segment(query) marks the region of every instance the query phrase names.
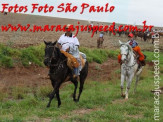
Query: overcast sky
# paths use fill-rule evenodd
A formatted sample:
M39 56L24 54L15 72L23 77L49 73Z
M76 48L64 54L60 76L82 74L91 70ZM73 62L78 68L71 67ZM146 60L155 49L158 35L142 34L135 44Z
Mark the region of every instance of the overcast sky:
M143 20L146 20L148 25L160 26L163 27L163 0L0 0L0 10L2 10L2 8L1 4L4 3L8 3L12 5L18 4L20 6L24 5L28 5L28 14L31 14L31 3L38 3L41 5L45 5L46 3L55 7L53 12L51 13L42 13L44 12L39 13L35 11L33 14L38 15L48 16L61 17L75 19L80 19L90 21L112 22L127 24L137 24L142 25ZM98 13L97 12L93 13L89 13L89 8L85 9L84 13L80 15L81 8L81 4L83 3L87 3L91 6L92 5L96 6L100 5L101 6L105 6L106 3L109 3L110 6L115 6L115 8L113 12L112 13L108 12ZM79 7L75 13L68 13L60 12L62 13L57 13L57 6L61 4L62 3L72 3L72 5L75 5Z

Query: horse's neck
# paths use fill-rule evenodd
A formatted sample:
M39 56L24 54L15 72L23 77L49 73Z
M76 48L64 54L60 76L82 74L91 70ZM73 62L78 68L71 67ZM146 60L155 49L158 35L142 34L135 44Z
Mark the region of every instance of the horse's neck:
M51 64L53 65L50 67L50 71L51 69L53 71L58 70L58 66L60 69L61 64L62 66L62 68L66 66L67 66L67 62L66 61L67 59L64 54L61 53L57 60L57 62ZM53 59L52 62L54 61Z
M60 60L66 60L67 58L64 54L60 52L60 58L59 56Z
M135 63L134 62L134 53L131 51L129 51L128 62L126 63L131 64Z

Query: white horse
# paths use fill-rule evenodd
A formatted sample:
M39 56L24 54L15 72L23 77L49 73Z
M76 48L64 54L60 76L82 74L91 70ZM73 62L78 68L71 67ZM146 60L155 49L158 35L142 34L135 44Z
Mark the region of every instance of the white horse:
M128 42L127 43L123 43L119 40L120 45L121 57L122 64L121 67L121 93L122 97L125 97L125 99L128 99L128 94L132 80L136 74L136 80L134 92L135 94L136 90L137 84L139 80L141 72L142 72L142 68L144 67L141 67L138 71L138 65L137 61L136 56L133 52L133 50L131 46L130 46ZM127 83L126 84L126 91L124 95L123 91L123 86L125 79Z

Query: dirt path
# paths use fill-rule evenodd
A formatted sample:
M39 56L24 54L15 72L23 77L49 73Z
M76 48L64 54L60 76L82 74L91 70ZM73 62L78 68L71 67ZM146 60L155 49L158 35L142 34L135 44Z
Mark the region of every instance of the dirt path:
M50 85L50 79L47 79L48 69L49 68L44 67L40 67L32 66L28 68L21 67L9 68L0 68L0 89L11 88L9 87L16 86L21 86L34 87L46 85ZM107 61L102 64L92 63L89 64L89 71L88 75L87 80L92 81L92 80L101 81L109 80L110 78L110 74L112 70L117 69L118 63L117 65L117 61L112 59L108 59Z

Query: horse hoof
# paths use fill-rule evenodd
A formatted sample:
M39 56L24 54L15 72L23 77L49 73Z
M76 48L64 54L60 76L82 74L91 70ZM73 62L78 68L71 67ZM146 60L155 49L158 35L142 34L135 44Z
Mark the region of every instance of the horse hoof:
M74 99L74 102L78 102L79 100L78 99Z
M58 108L60 108L61 103L58 103Z
M47 108L51 107L49 106L51 105L47 105Z
M125 98L125 94L122 94L121 97Z
M77 102L79 102L79 100L74 101Z

